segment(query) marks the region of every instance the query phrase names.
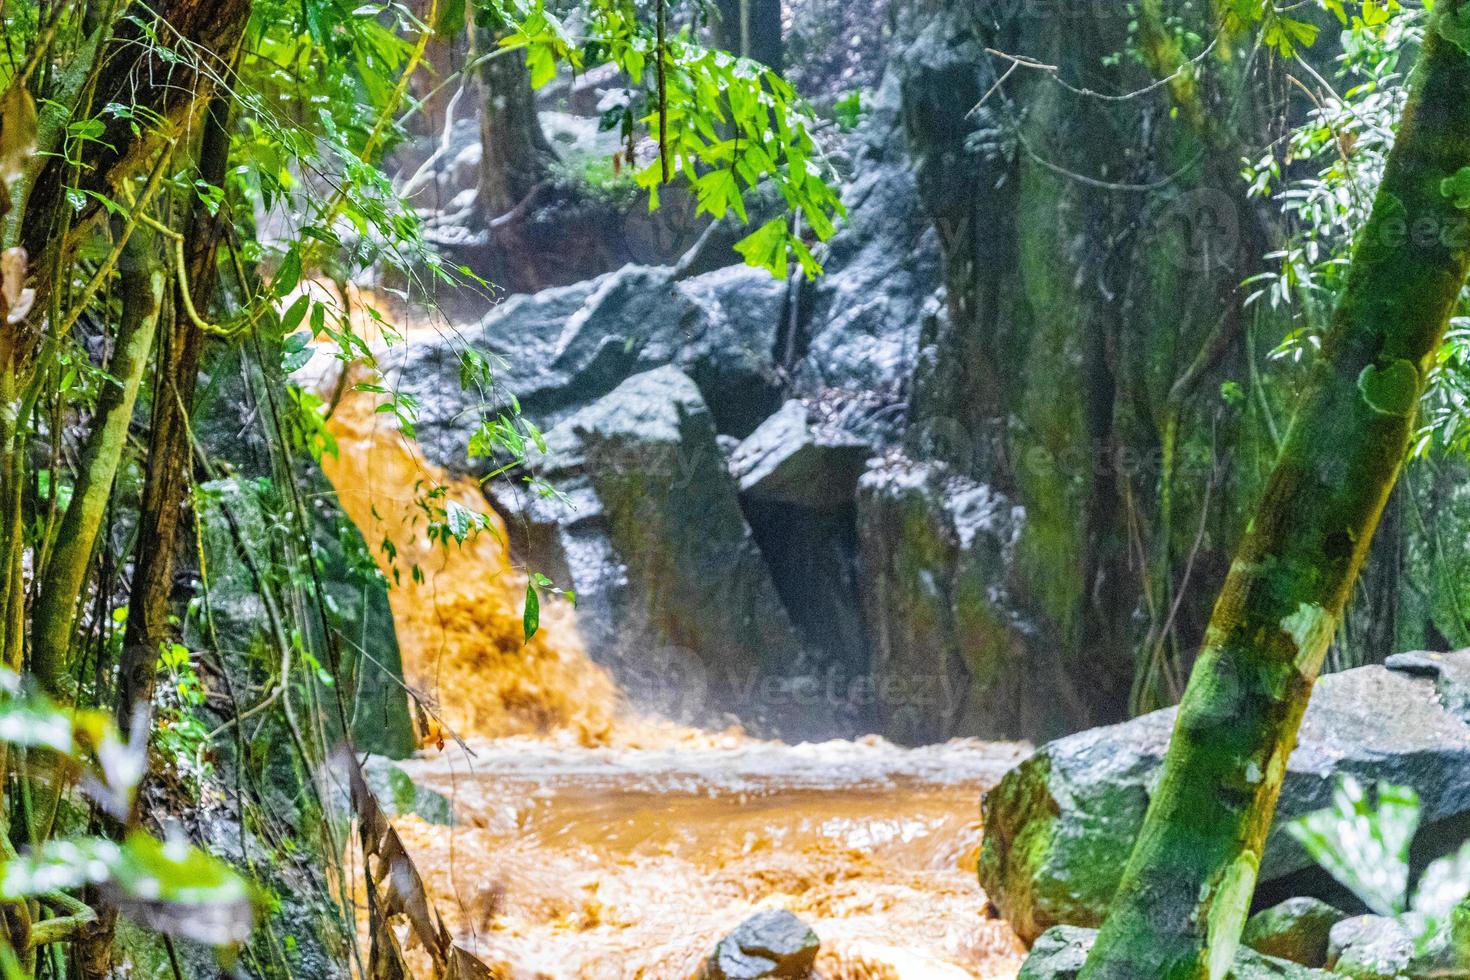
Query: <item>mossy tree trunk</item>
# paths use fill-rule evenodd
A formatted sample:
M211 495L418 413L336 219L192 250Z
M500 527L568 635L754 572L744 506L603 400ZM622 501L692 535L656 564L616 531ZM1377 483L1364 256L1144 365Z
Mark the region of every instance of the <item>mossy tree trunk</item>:
M120 668L118 706L120 719L126 719L135 706L151 702L157 656L167 637L175 555L179 545L179 530L192 477L192 451L188 415L193 406L206 336L188 317L179 314L183 304L176 285L172 314L162 324L154 386L147 473L139 513L139 523L129 608ZM207 313L217 285L217 254L228 227L224 209L214 216L197 204L192 210L185 235L186 278L196 307ZM199 152L199 177L214 186L222 186L229 161L229 96L218 96L208 109Z
M1405 456L1427 371L1470 267L1470 226L1456 199L1470 174L1470 53L1470 2L1446 0L1435 7L1401 127L1369 223L1361 233L1342 297L1313 377L1251 526L1223 587L1178 716L1160 782L1112 908L1081 976L1086 980L1150 977L1165 980L1221 980L1230 968L1255 885L1260 858L1301 719L1325 654Z
M75 614L125 447L137 395L151 354L163 298L164 269L154 252L153 235L135 232L123 253L121 317L109 372L117 381L104 386L84 451L72 497L57 533L55 551L46 567L32 615L32 665L46 688L59 693L63 686Z

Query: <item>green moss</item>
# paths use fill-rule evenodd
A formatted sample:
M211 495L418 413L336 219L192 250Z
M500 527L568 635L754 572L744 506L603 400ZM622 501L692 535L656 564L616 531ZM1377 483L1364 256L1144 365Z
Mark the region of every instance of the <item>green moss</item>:
M1455 45L1463 51L1470 55L1470 5L1450 1L1435 5L1432 27L1439 35Z
M1064 186L1058 177L1033 167L1024 171L1018 241L1018 263L1031 330L1024 363L1015 458L1037 464L1020 466L1017 479L1028 516L1017 554L1028 591L1063 636L1073 637L1082 588L1080 559L1084 551L1083 522L1079 521L1092 472L1093 448L1088 445L1082 409L1078 323L1087 320L1068 271L1070 267L1057 217L1064 205Z
M1358 377L1357 385L1366 403L1378 414L1406 417L1413 412L1418 402L1420 388L1419 373L1415 365L1406 360L1398 359L1381 368L1372 364L1365 367Z

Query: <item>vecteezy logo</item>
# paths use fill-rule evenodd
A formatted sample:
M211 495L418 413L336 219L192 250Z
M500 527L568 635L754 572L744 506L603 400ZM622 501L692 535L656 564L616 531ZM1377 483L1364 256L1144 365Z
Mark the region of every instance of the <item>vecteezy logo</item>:
M699 719L708 704L708 669L696 653L678 645L652 643L645 651L631 650L624 673L625 689L634 705L653 714L677 721L691 722Z
M1212 269L1231 269L1236 265L1240 246L1240 214L1235 200L1219 188L1201 187L1168 199L1156 205L1150 226L1161 247L1159 251L1164 260L1184 271L1206 272Z

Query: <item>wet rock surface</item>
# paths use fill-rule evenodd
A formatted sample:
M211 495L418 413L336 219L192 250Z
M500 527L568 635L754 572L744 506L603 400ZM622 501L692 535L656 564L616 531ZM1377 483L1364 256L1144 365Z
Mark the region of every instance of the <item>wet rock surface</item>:
M1346 913L1327 903L1311 897L1296 897L1256 913L1248 920L1242 935L1242 943L1260 953L1315 967L1325 966L1328 958L1329 934L1334 926L1348 917Z
M805 978L810 976L820 945L816 932L791 913L784 910L769 910L757 914L744 921L728 936L720 942L699 975L699 980L760 980L764 978Z
M1396 921L1387 917L1367 915L1344 919L1330 929L1327 964L1336 972L1356 980L1392 980L1409 974L1415 951L1414 938Z
M1175 711L1169 708L1120 725L1086 731L1045 745L984 797L986 837L980 860L980 880L992 902L1028 942L1055 924L1097 926L1110 901L1144 815L1173 724ZM1430 658L1439 667L1432 678L1417 660L1412 673L1371 665L1320 679L1292 755L1262 865L1256 901L1269 903L1274 895L1311 895L1322 885L1309 858L1282 830L1284 822L1326 806L1338 776L1351 774L1367 785L1380 780L1413 787L1421 796L1426 840L1435 841L1434 826L1453 824L1470 810L1470 726L1467 717L1446 706L1459 704L1456 678L1470 661L1470 650ZM1441 835L1446 845L1458 846L1464 835Z
M1076 980L1096 938L1096 932L1092 929L1070 926L1055 926L1039 936L1018 976L1018 980ZM1233 967L1227 975L1228 980L1329 980L1340 975L1310 968L1288 961L1263 955L1248 948L1242 948L1237 953Z
M1052 733L1070 730L1065 706L1048 680L1056 666L1009 601L1008 584L1015 542L1024 522L1024 514L995 489L953 474L944 464L918 462L891 454L862 477L858 495L858 531L865 578L861 586L871 633L869 661L883 731L898 740L913 743L940 740L962 733L1002 737L1011 732Z
M782 503L817 510L839 509L850 505L872 447L840 431L818 429L810 423L807 407L801 400L789 400L738 446L730 458L731 470L742 494L759 501Z
M514 535L519 528L540 567L553 570L578 596L582 631L595 658L611 665L631 698L648 708L695 722L729 712L757 724L799 714L786 692L761 680L791 676L804 668L802 647L739 505L737 489L717 440L714 420L695 383L675 367L666 366L632 377L604 398L572 416L547 434L548 451L537 470L563 497L551 501L530 495L501 499Z

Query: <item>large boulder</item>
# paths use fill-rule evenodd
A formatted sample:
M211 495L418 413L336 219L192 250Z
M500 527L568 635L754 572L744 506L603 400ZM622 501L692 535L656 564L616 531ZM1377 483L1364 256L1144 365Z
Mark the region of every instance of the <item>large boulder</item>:
M1095 942L1095 930L1069 926L1055 926L1038 937L1016 980L1075 980ZM1284 960L1262 955L1248 948L1241 948L1237 953L1233 967L1227 975L1228 980L1330 980L1338 975L1306 967Z
M858 492L858 531L865 579L862 585L871 639L869 662L878 707L880 732L896 741L917 744L959 736L1034 738L1067 730L1065 707L1054 694L1060 687L1048 678L1057 666L1008 602L1007 589L1014 545L1025 515L994 489L953 474L942 464L917 462L891 455L863 475Z
M779 908L760 912L748 918L720 942L698 975L698 980L760 980L766 978L805 978L810 976L821 942L814 931L791 912Z
M777 502L822 512L852 506L856 489L871 450L867 444L842 431L812 424L806 404L794 398L764 422L734 450L729 463L742 495L760 501Z
M1114 726L1087 731L1045 745L986 795L983 807L986 835L979 865L980 880L990 899L1024 940L1032 940L1054 924L1097 926L1112 897L1140 827L1174 723L1175 709L1166 709ZM1297 746L1289 760L1284 785L1262 863L1257 897L1260 902L1285 894L1309 894L1322 886L1307 854L1284 832L1283 823L1328 805L1337 778L1349 774L1368 784L1381 780L1415 787L1423 803L1424 842L1439 839L1434 826L1450 824L1470 813L1470 721L1463 701L1470 650L1451 654L1390 658L1389 666L1369 666L1321 678L1306 713ZM1456 846L1464 835L1443 834Z
M578 593L578 623L594 657L612 666L630 697L650 709L697 721L728 711L751 722L777 721L785 705L780 693L761 681L790 675L803 668L802 649L740 507L736 488L717 440L714 420L694 381L676 368L667 366L637 375L547 433L548 454L536 464L537 474L558 490L557 500L492 490L533 563Z
M423 337L379 354L379 364L389 368L397 391L415 398L419 406L418 438L432 460L457 472L471 469L466 455L469 438L483 414L500 412L514 395L524 413L543 428L550 428L609 393L633 376L667 364L677 367L697 383L718 429L742 438L782 404L773 353L788 287L762 270L739 266L719 269L694 279L675 280L672 268L631 265L589 281L509 298L494 308L475 326L445 331L437 340ZM494 383L487 387L475 378L466 386L465 362L468 350L490 360Z

